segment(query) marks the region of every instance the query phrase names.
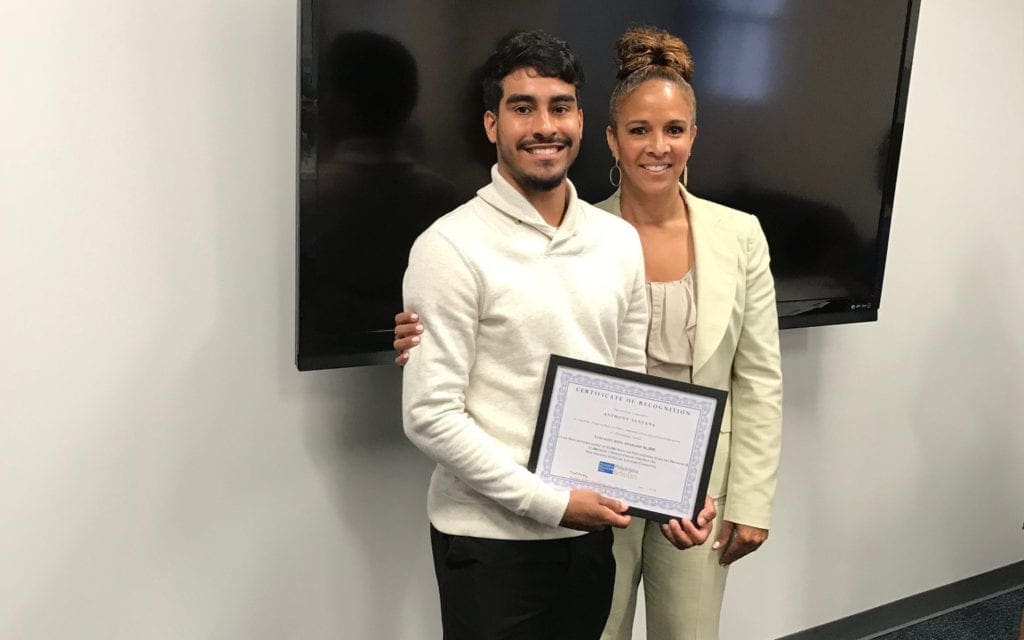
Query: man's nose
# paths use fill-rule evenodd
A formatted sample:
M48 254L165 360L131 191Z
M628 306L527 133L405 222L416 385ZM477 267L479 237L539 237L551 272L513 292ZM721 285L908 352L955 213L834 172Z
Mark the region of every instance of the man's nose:
M542 110L537 112L537 116L534 120L535 135L539 136L548 137L553 136L557 131L554 118L549 112Z

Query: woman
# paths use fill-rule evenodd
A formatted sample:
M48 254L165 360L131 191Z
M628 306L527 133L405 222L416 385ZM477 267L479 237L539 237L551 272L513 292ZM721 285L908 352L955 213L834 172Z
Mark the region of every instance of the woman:
M729 394L709 487L719 518L715 521L714 544L679 550L664 537L657 524L635 517L628 529L615 531L616 584L611 613L602 638L627 639L631 636L638 581L644 578L648 636L655 639L716 638L728 565L760 546L767 537L780 445L781 423L781 377L774 290L765 238L755 217L693 196L681 183L696 134L696 98L689 83L694 67L686 44L664 31L637 27L626 32L617 43L618 82L612 94L607 140L615 162L609 177L620 190L598 206L629 221L637 229L644 251L649 307L648 371L652 374L727 390ZM411 313L396 316L396 359L401 365L423 328Z

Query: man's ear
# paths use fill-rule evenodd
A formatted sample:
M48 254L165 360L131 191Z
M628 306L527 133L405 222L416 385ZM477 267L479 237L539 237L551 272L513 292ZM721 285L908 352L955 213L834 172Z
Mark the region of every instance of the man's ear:
M483 122L486 134L491 143L496 143L496 135L497 115L488 109L484 114L483 118Z

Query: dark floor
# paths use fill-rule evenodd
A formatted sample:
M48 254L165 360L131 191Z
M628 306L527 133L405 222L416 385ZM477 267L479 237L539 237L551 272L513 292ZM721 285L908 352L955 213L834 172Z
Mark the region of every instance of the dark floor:
M878 636L874 636L871 640L1018 640L1022 613L1024 609L1024 587L1001 594L917 623L910 626Z

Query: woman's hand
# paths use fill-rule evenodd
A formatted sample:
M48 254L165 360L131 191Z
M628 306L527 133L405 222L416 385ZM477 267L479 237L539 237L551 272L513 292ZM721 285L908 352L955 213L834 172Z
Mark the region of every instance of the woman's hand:
M737 524L729 521L723 521L720 532L712 548L720 551L719 561L721 565L728 565L759 548L768 537L769 530L741 524Z
M399 366L403 366L408 361L410 350L420 343L419 335L423 333L423 326L419 322L418 314L408 311L403 311L395 316L395 338L393 342L393 347L397 354L395 361Z
M685 549L704 543L710 535L714 519L717 513L714 501L710 496L706 496L704 508L698 513L696 525L688 519L673 519L668 523L661 526L662 533L669 542L679 549Z

